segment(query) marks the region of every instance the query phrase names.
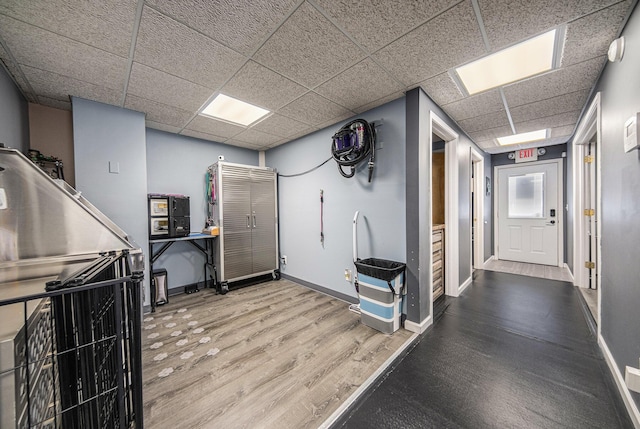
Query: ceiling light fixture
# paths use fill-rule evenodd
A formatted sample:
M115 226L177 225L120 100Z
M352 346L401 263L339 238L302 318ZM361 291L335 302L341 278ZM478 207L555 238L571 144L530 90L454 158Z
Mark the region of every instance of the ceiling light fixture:
M503 146L508 145L524 143L532 142L542 140L547 138L548 134L548 128L540 130L529 132L512 135L510 136L500 137L496 139L499 145Z
M455 69L460 81L470 95L520 80L551 70L559 57L557 53L559 49L556 42L564 32L559 29L555 29L548 32L515 45Z
M239 100L222 94L218 94L202 111L199 115L207 116L247 127L270 113L270 111Z

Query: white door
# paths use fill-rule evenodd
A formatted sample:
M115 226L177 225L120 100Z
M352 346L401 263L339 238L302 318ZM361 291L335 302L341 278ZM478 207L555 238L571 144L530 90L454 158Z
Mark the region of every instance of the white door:
M497 167L498 184L498 259L554 266L560 265L559 254L560 233L562 224L562 204L559 180L562 176L561 171L561 159L557 161L532 163L522 166L509 166Z

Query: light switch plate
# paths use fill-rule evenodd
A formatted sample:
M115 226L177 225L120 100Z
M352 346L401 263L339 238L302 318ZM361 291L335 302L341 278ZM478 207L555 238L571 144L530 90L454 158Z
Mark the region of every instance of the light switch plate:
M640 122L638 119L640 113L636 113L625 122L624 127L624 148L625 152L629 152L635 149L640 148L640 140L639 142L640 133L638 133L638 126Z
M7 201L6 194L4 188L0 188L0 209L7 209L8 206Z
M118 174L119 174L119 162L111 161L109 161L109 173Z

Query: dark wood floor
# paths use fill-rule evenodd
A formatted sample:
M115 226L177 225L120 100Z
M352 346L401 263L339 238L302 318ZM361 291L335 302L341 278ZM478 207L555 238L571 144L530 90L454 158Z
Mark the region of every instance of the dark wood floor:
M334 427L366 428L629 428L633 427L594 338L589 329L576 290L570 283L488 271L477 271L473 284L457 299L449 300L442 316L417 344L391 372L337 421Z

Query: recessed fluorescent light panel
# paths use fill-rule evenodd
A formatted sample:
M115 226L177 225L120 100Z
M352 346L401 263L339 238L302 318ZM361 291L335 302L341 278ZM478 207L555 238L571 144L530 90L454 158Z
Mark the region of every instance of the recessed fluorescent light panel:
M524 133L517 134L509 136L496 138L500 145L510 145L515 144L532 142L542 140L547 138L547 129L540 130Z
M270 111L219 93L203 110L200 115L202 115L244 126L248 126L254 123L268 114Z
M553 69L556 49L556 35L557 29L548 32L455 69L458 76L468 93L470 95L530 77Z

